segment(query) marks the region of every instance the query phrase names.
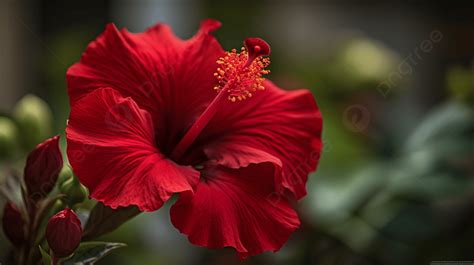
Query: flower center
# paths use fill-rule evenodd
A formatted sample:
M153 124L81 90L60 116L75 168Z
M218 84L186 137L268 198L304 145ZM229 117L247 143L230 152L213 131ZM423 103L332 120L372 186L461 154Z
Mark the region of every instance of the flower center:
M263 40L259 38L247 38L244 42L245 48L242 48L240 54L234 49L230 52L226 52L225 55L217 60L218 68L214 75L217 79L217 84L214 88L218 93L217 95L205 110L190 128L171 153L171 158L175 161L179 160L206 126L215 114L223 102L227 99L232 102L240 101L252 97L253 93L258 90L264 90L263 81L265 80L262 76L271 72L265 69L270 63L269 58L262 58L270 54L270 46Z

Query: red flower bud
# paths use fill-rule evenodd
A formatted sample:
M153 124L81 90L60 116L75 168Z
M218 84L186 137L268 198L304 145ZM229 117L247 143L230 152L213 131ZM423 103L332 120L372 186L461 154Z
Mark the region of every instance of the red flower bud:
M63 161L59 145L59 136L55 136L38 145L28 156L24 172L24 176L25 182L29 196L35 200L45 197L54 188L60 171L63 165Z
M50 218L46 228L46 233L45 235L50 248L56 258L62 258L70 256L75 250L79 245L81 240L82 234L81 222L75 213L71 209L67 208Z
M24 226L25 224L20 211L13 203L9 202L5 205L2 221L3 227L4 232L6 236L13 244L13 245L18 246L22 244L25 240Z

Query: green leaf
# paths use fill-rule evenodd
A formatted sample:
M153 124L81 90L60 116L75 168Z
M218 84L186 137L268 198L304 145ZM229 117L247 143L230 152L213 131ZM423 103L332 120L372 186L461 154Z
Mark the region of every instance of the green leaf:
M63 261L59 264L66 265L92 265L107 255L108 255L112 250L127 246L122 243L100 242L85 242L80 244L80 245L73 256Z
M124 223L128 221L139 214L140 212L138 208L133 206L131 207L120 207L117 209L113 209L102 204L103 203L98 202L91 212L83 233L83 240L89 240L106 234L113 231L119 227Z
M470 108L457 102L451 102L442 106L429 114L415 130L409 138L405 147L405 151L413 151L424 147L429 144L438 142L442 139L457 139L460 137L468 137L474 129L474 114Z
M42 261L44 265L51 265L51 258L49 254L41 247L41 244L39 247L40 252L42 256Z

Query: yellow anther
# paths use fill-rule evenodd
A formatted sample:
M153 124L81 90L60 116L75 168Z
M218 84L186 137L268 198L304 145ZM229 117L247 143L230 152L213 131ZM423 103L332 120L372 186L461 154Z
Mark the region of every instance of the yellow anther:
M248 53L243 47L238 54L236 49L232 49L231 51L226 53L223 57L219 58L216 62L219 66L214 74L214 75L218 81L218 85L213 88L218 92L225 88L229 94L228 99L232 102L241 101L253 96L252 92L259 90L264 90L263 81L264 83L265 78L261 77L271 72L265 68L270 64L269 58L257 57L249 62Z

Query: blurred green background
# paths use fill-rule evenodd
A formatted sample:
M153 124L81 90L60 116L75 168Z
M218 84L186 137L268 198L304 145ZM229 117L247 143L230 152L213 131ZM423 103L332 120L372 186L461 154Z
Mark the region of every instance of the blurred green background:
M196 31L201 19L211 17L223 21L223 27L215 34L225 49L240 48L245 37L258 36L268 41L273 48L270 78L286 89L309 88L314 93L324 117L324 148L319 169L310 178L307 197L297 206L303 224L279 253L248 258L243 264L425 264L437 260L474 260L474 15L474 2L450 1L445 3L401 1L293 1L273 0L264 1L156 0L73 1L43 0L35 1L1 0L0 5L0 81L0 184L6 186L5 178L15 170L21 172L26 152L45 138L63 132L69 112L64 73L70 65L78 60L86 45L100 34L109 21L136 33L160 21L170 24L179 37L188 38ZM155 213L141 215L104 239L129 244L103 260L99 264L171 264L240 264L232 250L208 250L191 245L169 222L169 204ZM3 234L0 238L0 254L7 252L7 244Z

